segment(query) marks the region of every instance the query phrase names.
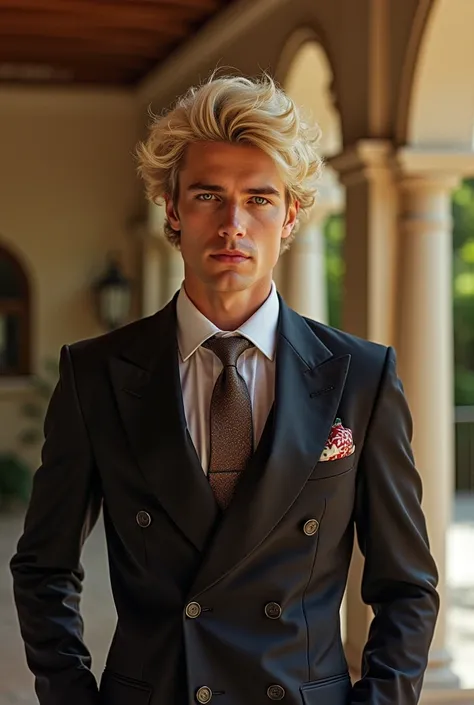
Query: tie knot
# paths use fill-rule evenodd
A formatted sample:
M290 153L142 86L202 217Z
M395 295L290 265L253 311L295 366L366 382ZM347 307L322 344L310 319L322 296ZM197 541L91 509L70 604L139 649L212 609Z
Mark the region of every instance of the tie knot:
M213 336L213 337L204 342L202 346L209 349L218 356L224 366L235 366L240 355L247 349L254 346L247 338L239 336L219 337Z

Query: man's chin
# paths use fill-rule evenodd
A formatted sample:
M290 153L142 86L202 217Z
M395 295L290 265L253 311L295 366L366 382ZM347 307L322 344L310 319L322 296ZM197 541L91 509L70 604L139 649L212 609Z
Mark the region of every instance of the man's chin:
M224 292L241 291L251 287L254 282L252 278L244 275L236 271L226 271L208 278L208 283L215 291Z

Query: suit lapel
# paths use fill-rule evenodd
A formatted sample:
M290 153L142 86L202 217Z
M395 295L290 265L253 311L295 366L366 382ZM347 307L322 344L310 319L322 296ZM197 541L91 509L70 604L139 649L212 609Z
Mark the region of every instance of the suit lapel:
M141 323L149 325L120 356L111 358L110 370L113 387L123 425L138 466L163 507L177 526L199 551L203 551L210 532L216 521L218 510L212 491L201 467L187 430L180 382L176 330L175 299L154 316Z
M249 467L242 477L233 500L220 522L190 593L195 597L220 579L239 564L255 548L262 542L292 505L303 488L320 456L337 413L350 361L350 355L335 358L318 338L301 316L290 309L280 299L280 316L277 349L273 442L268 460L264 468Z

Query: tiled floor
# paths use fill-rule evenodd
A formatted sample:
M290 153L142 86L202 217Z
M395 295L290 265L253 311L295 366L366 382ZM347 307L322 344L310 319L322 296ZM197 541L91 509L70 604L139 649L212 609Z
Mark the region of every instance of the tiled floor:
M454 511L453 522L448 533L447 576L450 605L448 616L448 646L454 660L453 669L460 678L462 687L474 689L474 496L457 499Z
M463 688L474 688L474 497L457 499L454 520L448 535L448 579L451 603L449 612L448 645L454 658L453 668L461 679ZM0 515L0 705L38 705L33 693L31 676L25 665L24 653L12 600L10 574L8 568L8 561L14 551L16 540L21 532L22 517L18 515ZM110 590L102 525L98 524L85 547L83 561L87 573L82 605L85 624L85 639L94 656L93 669L96 675L100 674L114 627L115 617Z

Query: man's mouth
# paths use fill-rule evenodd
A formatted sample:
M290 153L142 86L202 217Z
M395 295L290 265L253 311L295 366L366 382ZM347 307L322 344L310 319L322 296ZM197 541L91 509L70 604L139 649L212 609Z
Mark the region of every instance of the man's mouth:
M220 251L211 255L215 260L225 263L241 263L251 258L244 253L240 251Z

